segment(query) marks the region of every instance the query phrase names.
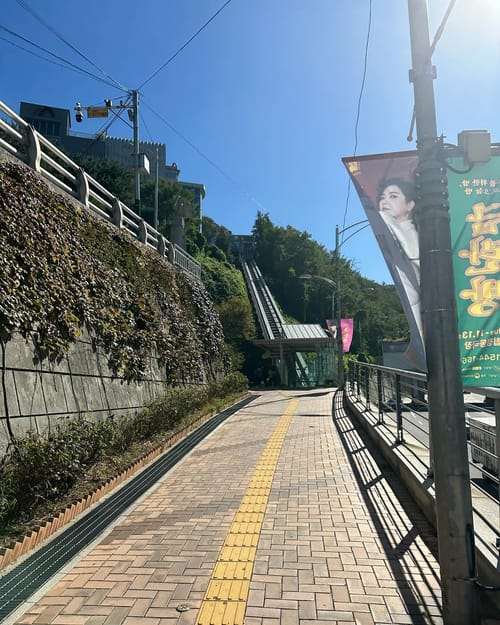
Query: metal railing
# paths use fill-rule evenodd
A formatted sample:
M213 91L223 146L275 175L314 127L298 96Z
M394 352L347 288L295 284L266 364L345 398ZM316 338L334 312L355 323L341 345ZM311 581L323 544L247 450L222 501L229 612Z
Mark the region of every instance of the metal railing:
M384 427L390 443L394 447L405 445L409 454L413 457L416 466L420 465L421 471L431 478L433 474L427 391L427 380L424 374L363 363L350 360L346 390L347 399L361 405L365 413L371 413L373 427ZM489 543L499 547L500 538L499 477L500 473L495 416L500 414L500 388L494 387L464 388L464 426L467 430L468 458L471 483L474 514L481 524L488 528L488 534L494 537Z
M283 338L283 319L279 310L269 290L255 261L246 261L242 260L243 272L255 308L262 332L266 340L271 340Z
M0 130L4 132L0 139L0 147L10 154L28 165L51 183L77 200L92 214L126 231L146 246L156 250L161 256L200 279L201 275L201 266L193 257L177 245L170 242L160 233L87 173L77 164L0 100Z

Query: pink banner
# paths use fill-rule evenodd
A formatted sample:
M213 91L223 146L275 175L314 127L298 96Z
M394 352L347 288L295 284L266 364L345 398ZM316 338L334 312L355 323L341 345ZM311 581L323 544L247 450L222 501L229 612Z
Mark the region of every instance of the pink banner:
M347 318L345 319L341 319L342 340L343 348L343 352L345 353L350 351L351 344L353 336L353 332L354 324L352 318Z

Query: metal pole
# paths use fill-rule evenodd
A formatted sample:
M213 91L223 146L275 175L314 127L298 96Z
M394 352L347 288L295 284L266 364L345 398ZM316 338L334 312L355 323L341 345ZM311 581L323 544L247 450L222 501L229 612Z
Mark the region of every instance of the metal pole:
M335 250L336 272L336 289L337 311L337 337L338 359L338 388L343 390L344 386L343 348L341 321L341 308L340 285L340 261L339 238L339 229L337 224L336 229Z
M159 228L159 218L158 214L159 194L159 151L156 147L156 157L155 178L154 201L154 227L157 231Z
M133 133L134 155L134 168L135 190L135 210L139 216L141 213L141 205L140 184L139 161L139 94L137 90L132 90L133 100Z
M421 292L428 379L430 429L433 442L437 523L443 604L443 620L445 625L480 625L477 587L475 583L476 570L472 508L469 475L462 381L461 377L448 205L447 198L446 165L443 153L442 140L437 137L437 131L433 85L434 73L431 61L426 0L408 0L412 58L413 69L410 74L414 89L419 165L416 176L417 190L416 215L419 237L421 272Z

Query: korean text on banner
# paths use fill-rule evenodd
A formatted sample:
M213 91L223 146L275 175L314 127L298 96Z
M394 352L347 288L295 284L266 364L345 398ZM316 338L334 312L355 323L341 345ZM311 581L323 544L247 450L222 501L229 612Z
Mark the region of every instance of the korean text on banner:
M492 156L487 163L475 166L467 172L462 158L449 158L448 184L453 252L454 276L456 291L463 386L500 386L500 183L500 156Z

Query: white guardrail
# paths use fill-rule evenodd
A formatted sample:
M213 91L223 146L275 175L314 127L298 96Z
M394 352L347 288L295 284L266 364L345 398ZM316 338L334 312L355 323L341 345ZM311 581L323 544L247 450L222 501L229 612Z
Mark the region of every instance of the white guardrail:
M166 238L87 173L76 163L14 112L0 100L0 129L5 135L0 137L0 147L15 157L24 162L50 182L82 203L88 211L121 229L125 230L146 246L154 249L173 264L201 279L201 266L195 259L179 246L170 242Z

